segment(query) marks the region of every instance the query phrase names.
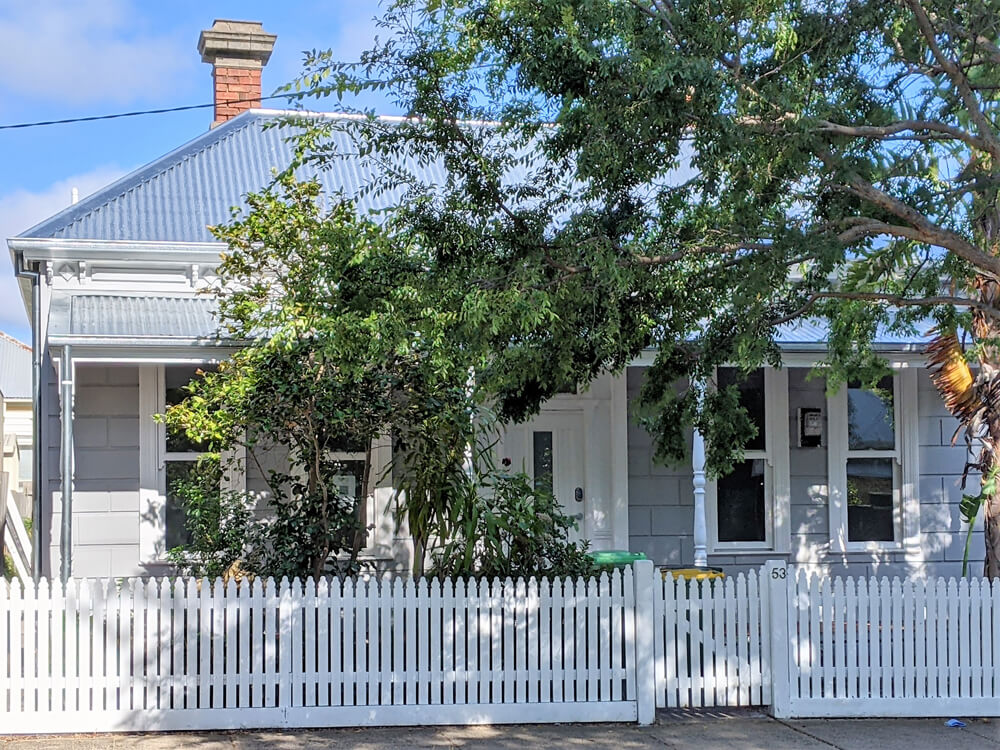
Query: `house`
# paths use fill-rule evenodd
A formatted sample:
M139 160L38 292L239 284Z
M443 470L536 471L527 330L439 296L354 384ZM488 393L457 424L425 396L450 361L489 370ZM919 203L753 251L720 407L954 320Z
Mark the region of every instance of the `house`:
M13 494L22 515L30 516L33 481L33 466L34 462L33 443L32 348L0 331L0 408L0 442L3 448L2 471L7 474L9 488Z
M282 113L252 108L274 40L255 23L218 22L199 39L203 60L212 63L216 92L215 123L206 133L8 241L19 274L40 353L38 500L42 575L125 576L164 572L164 554L180 523L166 481L172 465L193 461L196 455L177 450L152 415L162 411L174 392L198 367L228 356L235 345L218 334L211 298L196 293L212 282L222 248L205 227L228 220L230 207L269 182L272 167L284 167L292 156L282 127L271 127ZM771 557L850 574L958 575L965 541L959 513L964 447L949 443L956 426L936 394L925 367L921 340L882 336L878 344L895 372L882 384L890 402L855 387L827 395L822 377L809 377L812 366L824 356L826 331L809 320L786 328L780 337L784 367L759 369L740 387L761 434L732 474L716 481L705 477L701 437L691 434L692 466L666 467L653 463L650 438L634 421L631 410L652 355L640 357L619 375L604 375L582 392L556 395L531 422L507 429L499 450L533 475L551 474L557 499L580 521L580 532L595 548L639 550L661 565L710 564L732 570L755 567ZM393 488L380 485L369 499L368 517L376 523L365 554L387 566L405 564L407 540L392 528L387 511ZM371 165L342 162L319 176L326 189L355 193ZM260 470L248 465L242 480L249 493L265 494ZM972 544L975 566L983 553L982 530ZM375 460L384 466L391 447L379 445ZM732 380L733 372L721 369L720 381Z

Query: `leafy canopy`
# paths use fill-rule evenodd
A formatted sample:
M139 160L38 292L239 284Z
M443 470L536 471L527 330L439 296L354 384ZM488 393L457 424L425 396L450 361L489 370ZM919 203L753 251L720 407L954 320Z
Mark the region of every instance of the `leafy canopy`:
M874 384L884 367L872 344L885 332L925 332L929 320L949 329L971 326L973 357L982 354L996 324L995 293L980 294L984 278L994 285L1000 273L996 210L1000 49L997 45L998 2L930 0L397 0L383 16L384 38L355 65L336 63L335 51L312 53L296 87L305 98L372 90L386 92L411 119L350 122L359 151L338 154L323 131L346 122L317 124L303 140L308 159L365 158L381 166L367 190L402 197L392 215L394 236L428 249L436 285L461 292L450 300L470 337L494 353L480 373L503 418L522 418L568 382L588 383L601 369L618 369L647 347L658 351L641 396L661 456L677 458L683 451L681 427L693 421L708 438L710 466L723 471L751 428L731 392L705 392L716 366L727 361L747 369L777 360L781 326L807 316L829 320L829 381L835 386L851 372ZM427 164L442 165L443 178L425 179ZM973 327L969 312L987 324Z

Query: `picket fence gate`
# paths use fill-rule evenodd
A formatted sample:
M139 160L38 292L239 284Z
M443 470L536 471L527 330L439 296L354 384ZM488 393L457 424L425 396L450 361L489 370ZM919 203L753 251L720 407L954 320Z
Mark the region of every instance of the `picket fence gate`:
M656 707L718 707L765 706L771 703L769 615L767 606L762 606L763 601L758 572L752 571L723 579L688 580L666 576L658 588L654 604L656 687Z
M767 706L778 717L975 715L1000 717L1000 582L826 578L773 560L759 570L720 580L661 579L650 562L587 581L415 581L400 579L235 582L180 580L71 581L67 586L0 581L0 733L598 721L652 721L656 707Z

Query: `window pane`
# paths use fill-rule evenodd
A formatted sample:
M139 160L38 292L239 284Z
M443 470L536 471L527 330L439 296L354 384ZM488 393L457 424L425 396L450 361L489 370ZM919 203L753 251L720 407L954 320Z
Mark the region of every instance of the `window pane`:
M848 459L847 464L848 518L848 540L852 542L877 541L894 541L893 500L893 459L879 458L877 459Z
M533 452L534 486L536 490L543 491L551 494L553 490L553 433L548 431L533 432Z
M895 443L893 397L893 378L890 376L882 379L879 384L880 394L863 389L856 382L848 385L848 406L849 450L895 450Z
M165 465L167 490L165 520L166 528L165 541L167 551L178 546L190 544L192 540L191 535L185 525L185 512L177 492L177 485L189 479L196 465L196 461L167 461Z
M364 480L365 460L346 460L335 462L334 469L335 473L332 480L337 492L342 495L357 500L361 500Z
M177 404L184 400L188 394L184 387L198 376L197 373L199 369L209 369L192 366L167 366L165 370L165 403L167 407ZM187 435L167 430L166 441L166 452L206 452L209 448L205 445L188 439Z
M718 541L723 542L766 542L765 460L759 459L752 459L736 464L732 473L718 480L717 488Z
M743 380L741 372L735 368L719 368L717 375L718 386L720 390L735 384L740 390L740 402L757 430L757 435L744 445L745 450L765 450L765 414L764 373L763 369L758 369L752 372Z

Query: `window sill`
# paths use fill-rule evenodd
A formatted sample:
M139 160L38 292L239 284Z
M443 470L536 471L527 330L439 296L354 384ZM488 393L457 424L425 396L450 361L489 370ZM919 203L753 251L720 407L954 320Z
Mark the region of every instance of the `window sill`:
M893 552L902 553L907 551L907 547L903 544L898 542L849 542L841 549L836 549L831 541L830 549L832 553L861 554L879 552L877 553Z
M721 556L740 556L763 555L787 555L788 551L775 550L772 546L758 546L752 547L744 546L722 547L716 546L708 550L708 555Z

